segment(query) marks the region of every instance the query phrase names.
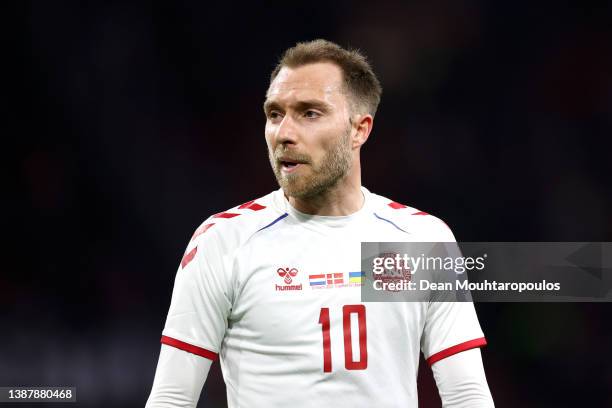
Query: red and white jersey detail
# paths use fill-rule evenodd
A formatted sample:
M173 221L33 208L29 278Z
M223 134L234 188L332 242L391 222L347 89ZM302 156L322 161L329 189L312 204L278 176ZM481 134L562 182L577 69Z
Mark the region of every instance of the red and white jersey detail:
M360 242L454 242L452 232L443 222L431 215L361 189L366 200L361 210L348 216L312 216L298 212L289 204L281 190L212 216L196 230L178 269L171 304L162 339L163 343L212 359L219 356L227 389L229 407L290 405L295 408L329 406L418 406L416 381L421 350L430 364L462 351L486 344L472 303L360 302Z

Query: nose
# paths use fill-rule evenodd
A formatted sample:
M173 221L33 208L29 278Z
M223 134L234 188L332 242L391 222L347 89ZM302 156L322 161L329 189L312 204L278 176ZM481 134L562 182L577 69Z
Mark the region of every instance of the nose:
M287 114L283 118L279 125L277 126L276 133L275 137L278 144L289 145L293 145L297 144L298 138L298 130L296 124L291 115Z

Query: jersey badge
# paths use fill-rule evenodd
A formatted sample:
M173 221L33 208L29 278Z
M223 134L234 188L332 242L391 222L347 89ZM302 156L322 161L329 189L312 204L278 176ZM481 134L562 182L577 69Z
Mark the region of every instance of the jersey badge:
M282 268L282 267L277 269L277 273L279 277L283 278L283 284L279 285L275 284L276 291L283 291L302 290L302 284L294 284L293 279L298 274L298 270L295 268L286 267Z

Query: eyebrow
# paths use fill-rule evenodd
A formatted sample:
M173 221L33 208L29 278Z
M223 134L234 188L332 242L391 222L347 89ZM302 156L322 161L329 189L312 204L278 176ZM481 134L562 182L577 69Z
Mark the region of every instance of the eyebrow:
M315 99L299 101L291 105L297 110L301 111L305 110L309 108L314 108L319 109L325 112L329 111L331 109L331 105L323 101ZM264 111L267 113L274 109L279 109L280 105L276 101L270 100L266 100L263 105Z

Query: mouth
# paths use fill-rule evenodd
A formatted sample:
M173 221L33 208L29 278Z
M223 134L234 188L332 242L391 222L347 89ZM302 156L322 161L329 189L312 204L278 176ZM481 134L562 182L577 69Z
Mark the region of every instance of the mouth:
M290 173L296 170L296 169L303 164L295 162L287 161L282 161L280 162L281 166L281 171L285 173Z
M277 161L279 161L281 170L284 173L291 173L295 171L300 167L304 165L305 163L299 161L286 158L281 158Z

